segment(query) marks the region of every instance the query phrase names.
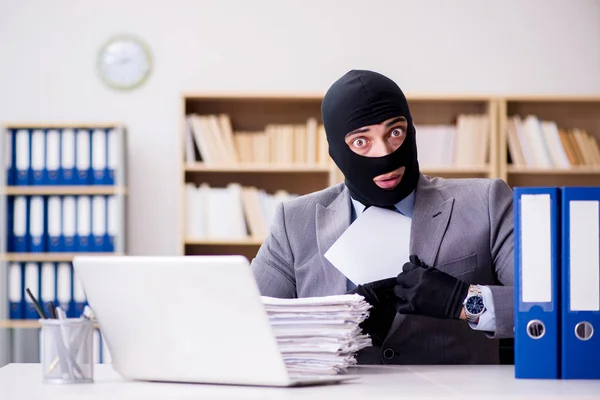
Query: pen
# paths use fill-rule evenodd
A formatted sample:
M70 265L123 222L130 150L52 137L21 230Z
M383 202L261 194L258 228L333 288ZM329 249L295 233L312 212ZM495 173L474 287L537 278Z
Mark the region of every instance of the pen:
M43 309L35 297L31 292L29 288L26 288L26 292L32 301L37 312L42 319L47 319L47 317Z
M53 301L49 301L51 302L48 302L48 307L51 320L52 319L57 319L56 308Z

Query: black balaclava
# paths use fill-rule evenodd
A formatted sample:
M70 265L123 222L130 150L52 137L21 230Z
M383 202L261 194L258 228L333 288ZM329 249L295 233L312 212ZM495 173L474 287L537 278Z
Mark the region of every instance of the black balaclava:
M351 70L334 83L324 96L321 108L323 121L329 146L329 154L345 177L345 183L352 197L367 206L390 207L407 197L416 187L419 177L419 167L417 157L415 130L407 101L402 91L394 81L378 73L364 70ZM354 153L345 142L345 137L349 132L368 125L379 124L391 118L404 116L408 122L406 138L403 143L394 153L381 157L367 157ZM388 173L402 166L406 169L399 185L390 191L377 186L373 180L377 176Z

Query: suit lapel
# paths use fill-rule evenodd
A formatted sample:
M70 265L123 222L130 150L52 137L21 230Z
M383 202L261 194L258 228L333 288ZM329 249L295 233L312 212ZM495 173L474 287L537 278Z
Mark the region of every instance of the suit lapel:
M338 294L347 292L347 278L326 259L324 255L327 251L350 225L351 221L350 196L347 188L343 185L343 190L329 206L325 207L321 204L317 204L316 213L316 233L318 249L321 260L323 271L324 282L318 284L324 291L322 295Z
M437 188L425 177L421 175L415 197L415 202L411 230L410 250L411 254L415 254L425 263L431 267L435 264L440 246L448 225L452 211L454 202L454 198L444 199Z
M450 219L454 202L454 198L445 199L434 185L425 176L421 175L419 181L415 194L415 201L412 221L411 224L411 235L409 247L410 253L418 256L421 261L430 266L435 265L440 247ZM407 315L397 314L393 322L387 337L391 337L400 326L405 319Z

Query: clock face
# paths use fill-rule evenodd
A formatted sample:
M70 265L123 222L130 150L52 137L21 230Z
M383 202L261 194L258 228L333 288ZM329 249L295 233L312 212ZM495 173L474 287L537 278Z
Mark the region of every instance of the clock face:
M469 312L476 315L482 313L485 307L482 298L478 296L473 296L468 299L466 303L466 307Z
M114 88L121 89L131 89L136 87L143 83L149 75L151 68L151 56L145 45L140 41L134 37L122 36L111 40L103 46L100 52L98 62L98 67L100 75L106 84Z

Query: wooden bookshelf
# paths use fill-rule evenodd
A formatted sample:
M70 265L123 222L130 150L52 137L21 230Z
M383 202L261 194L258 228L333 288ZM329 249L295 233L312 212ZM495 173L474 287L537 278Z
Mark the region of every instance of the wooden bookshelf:
M28 329L39 328L39 320L8 320L8 292L14 293L18 289L11 279L7 285L7 278L13 277L8 271L21 269L21 282L24 286L26 268L37 269L41 281L43 264L54 264L55 289L58 290L58 269L65 266L56 264L65 263L70 264L74 257L86 255L105 256L126 255L127 178L127 132L123 124L104 122L63 123L21 122L3 124L0 128L0 163L2 167L0 181L0 329L0 343L0 354L11 354L11 346L31 347L30 336L24 335L22 339L16 340L20 332L16 332L12 335L5 329ZM30 202L33 197L42 198L43 206L43 234L47 236L49 229L49 216L53 215L55 226L63 224L65 219L76 222L79 202L72 210L75 215L66 218L62 215L64 196L88 197L90 217L94 219L93 208L94 201L101 201L106 207L104 216L107 228L114 241L114 251L108 252L33 252L23 253L9 252L8 240L9 234L8 229L13 229L12 225L5 223L16 218L8 218L10 210L9 204L19 198L24 198ZM8 178L5 155L13 153L8 148L10 135L16 135L18 131L25 130L29 136L29 165L33 165L33 160L40 162L40 155L49 158L49 149L61 149L64 135L66 129L74 131L86 131L90 133L89 150L93 153L95 129L104 131L99 143L106 143L106 161L114 171L114 181L109 185L97 185L92 182L85 185L17 185ZM59 143L55 142L50 146L46 137L42 147L38 141L35 153L31 138L32 132L37 130L46 131L57 130ZM61 287L65 290L73 291L73 269L68 265L69 279L67 284L64 278ZM55 206L57 200L61 206L50 211L48 206L51 196L57 196L53 200ZM26 227L21 226L21 231L31 229L30 214L26 218ZM53 153L54 159L60 160L60 154ZM18 142L13 142L16 147L15 153L18 153ZM90 222L90 234L92 229L94 222ZM15 161L15 154L13 155L13 166ZM39 296L35 290L34 295ZM25 294L21 293L24 300ZM42 250L48 251L48 247Z
M509 144L509 119L517 115L523 120L528 116L534 116L540 121L554 122L559 130L571 130L575 129L584 130L596 142L600 141L600 96L576 96L544 95L532 96L508 96L497 99L499 112L498 125L499 177L505 180L511 186L600 186L600 160L594 164L590 163L582 165L572 164L560 167L555 164L549 166L531 165L516 165L510 155ZM550 143L549 134L544 130L543 142L549 155L552 150L549 146L557 146ZM524 140L529 140L527 145L534 151L540 151L540 146L532 143L530 138L526 136ZM556 142L566 154L565 143L562 138ZM524 147L519 146L522 152Z
M321 104L323 93L184 93L181 98L181 136L180 147L182 151L180 210L180 247L182 254L242 254L252 259L263 239L250 237L240 240L215 240L204 237L197 239L189 235L186 226L191 217L186 201L186 185L193 184L197 187L203 184L222 189L232 182L245 187L255 187L271 194L283 190L291 194L302 195L317 191L343 181L343 176L328 155L325 163L322 156L314 162L240 162L207 162L197 154L194 160L186 159L186 146L189 142L189 127L185 117L192 115L228 115L233 137L242 132L264 132L268 124L293 125L306 124L309 118L314 118L321 127ZM497 102L489 96L467 95L428 95L415 94L408 97L414 121L418 125L455 125L459 114L477 114L486 116L488 138L484 163L472 165L420 165L425 175L451 178L492 177L497 176Z

